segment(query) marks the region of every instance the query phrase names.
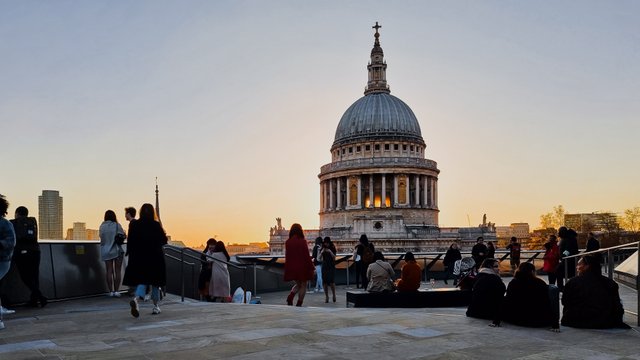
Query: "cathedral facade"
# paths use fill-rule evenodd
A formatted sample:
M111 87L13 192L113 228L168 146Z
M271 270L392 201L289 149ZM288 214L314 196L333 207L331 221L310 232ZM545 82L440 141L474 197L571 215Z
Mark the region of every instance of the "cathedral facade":
M320 184L320 229L306 231L307 240L312 240L319 236L330 236L340 252L351 252L361 234L366 234L378 249L389 252L420 251L433 251L445 249L453 242L457 242L464 248L471 246L477 236L484 236L488 240L495 239L495 234L489 227L467 228L440 228L438 220L438 176L440 171L435 161L426 158L426 144L417 118L409 106L391 93L386 77L387 66L380 43L379 26L376 22L373 46L368 67L368 80L363 96L352 104L344 113L338 124L331 150L331 162L321 167L319 176ZM283 244L289 233L279 224L271 229L270 248L272 254L284 253Z

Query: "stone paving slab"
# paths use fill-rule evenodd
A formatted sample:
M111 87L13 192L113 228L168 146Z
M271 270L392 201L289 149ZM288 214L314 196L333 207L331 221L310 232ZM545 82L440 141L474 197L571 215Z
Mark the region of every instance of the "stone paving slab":
M633 330L587 330L562 327L562 333L554 333L544 329L523 328L507 324L500 328L489 328L488 321L466 318L464 308L406 309L357 309L345 307L346 288L338 287L338 303L324 303L324 294L307 294L303 308L283 306L286 292L260 294L262 305L206 303L189 300L182 303L179 297L170 295L162 301L162 314L151 315L151 303L142 303L140 319L130 316L128 298L99 297L51 303L43 309L17 308L16 314L5 316L6 329L0 332L0 356L2 360L25 359L266 359L358 359L387 359L397 357L408 359L640 359L640 337L634 316L626 318ZM622 289L626 305L636 294Z

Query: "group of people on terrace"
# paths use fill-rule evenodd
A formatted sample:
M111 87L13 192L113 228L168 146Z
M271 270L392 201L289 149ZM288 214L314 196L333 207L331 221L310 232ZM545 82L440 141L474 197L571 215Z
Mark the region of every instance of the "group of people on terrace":
M471 302L466 312L467 316L491 320L490 326L499 327L503 322L530 327L547 327L557 332L560 325L582 328L629 328L623 321L624 312L617 284L601 274L601 257L597 254L586 254L575 264L576 257L569 257L578 253L577 236L574 230L561 227L557 235L551 235L545 246L544 264L543 269L549 276L549 284L536 276L536 268L532 262L520 262L521 245L513 237L506 248L509 252L513 278L506 287L500 275L500 260L496 259L491 246L484 245L484 240L480 237L472 250L472 259L478 264L462 277L466 278L460 281L454 276L454 284L471 291ZM292 305L297 294L296 306L302 306L308 282L316 276L313 272L322 271L318 278L318 290L324 288L327 303L329 299L327 287L331 286L335 298L335 248L328 237L317 239L311 257L301 226L293 224L286 244L284 280L295 283L286 299L287 305ZM408 252L402 257L405 261L400 277L394 282L395 272L392 265L386 261L382 252L377 251L366 235L362 235L353 253L356 273L356 286L371 292L416 291L420 288L422 273L413 253ZM463 260L457 244L452 244L445 256L445 283L454 272L453 268ZM599 248L596 238L591 235L588 252ZM562 295L563 314L560 318L560 291ZM565 265L567 269L568 279L564 284Z
M230 256L223 242L210 237L208 240L201 256L201 271L198 280L198 287L201 297L207 301L212 302L220 301L221 302L230 302L230 276L227 265L230 260Z

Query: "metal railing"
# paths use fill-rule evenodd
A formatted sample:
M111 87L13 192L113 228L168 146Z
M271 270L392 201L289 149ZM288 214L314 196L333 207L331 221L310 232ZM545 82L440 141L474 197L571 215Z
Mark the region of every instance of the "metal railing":
M179 254L179 258L165 253L165 256L171 259L178 261L180 265L180 285L181 301L184 302L185 294L185 280L186 278L184 270L185 265L192 266L190 267L195 270L196 264L202 264L204 259L205 262L210 260L225 264L230 267L240 270L243 272L242 288L246 291L247 275L248 265L229 262L218 259L204 253L185 247L179 247L171 245L165 245L163 249L172 251ZM253 296L257 295L256 278L256 273L255 264L253 264ZM185 260L185 258L195 261L193 263Z

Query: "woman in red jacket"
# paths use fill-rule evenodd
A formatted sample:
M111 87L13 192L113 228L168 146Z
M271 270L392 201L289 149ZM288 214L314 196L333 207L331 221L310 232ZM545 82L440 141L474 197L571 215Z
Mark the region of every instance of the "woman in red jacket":
M296 281L287 298L287 305L293 305L293 300L297 292L298 298L296 306L301 306L305 297L307 282L313 278L315 268L311 260L307 242L304 237L303 229L300 224L295 223L291 226L288 239L285 243L285 258L284 281Z

